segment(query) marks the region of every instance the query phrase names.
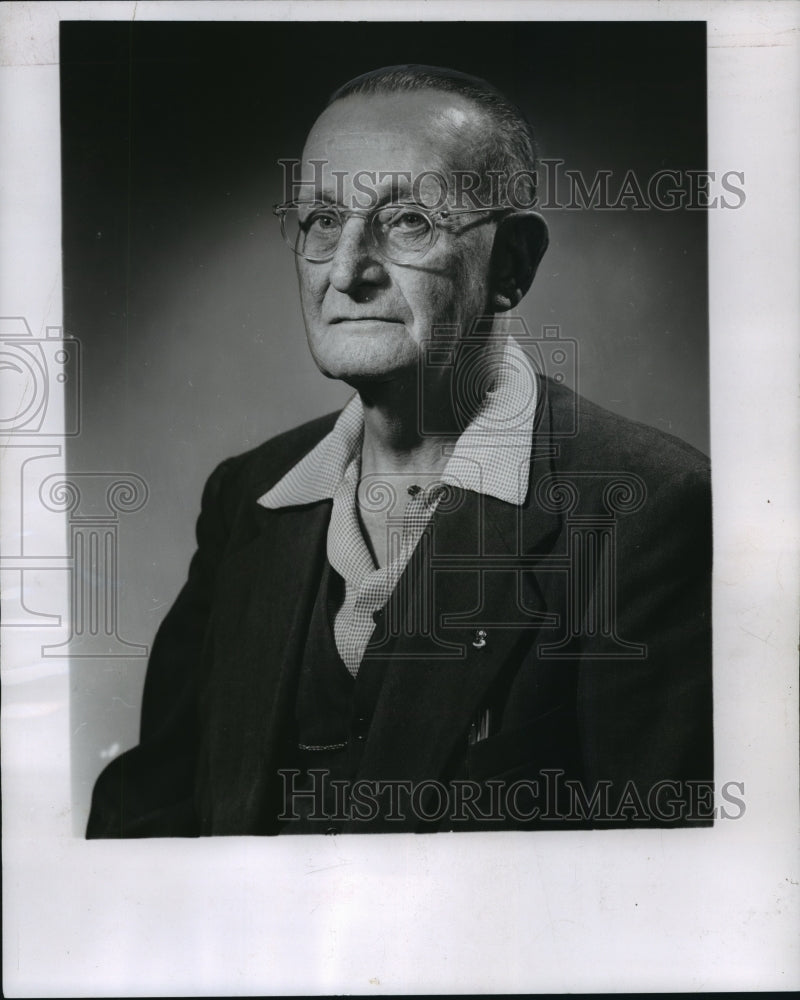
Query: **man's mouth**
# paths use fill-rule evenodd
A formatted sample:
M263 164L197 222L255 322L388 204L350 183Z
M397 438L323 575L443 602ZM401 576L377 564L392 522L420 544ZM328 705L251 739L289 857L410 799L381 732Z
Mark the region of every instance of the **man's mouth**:
M331 325L343 323L374 322L393 323L403 322L395 317L370 315L368 316L344 316L336 317L330 321Z

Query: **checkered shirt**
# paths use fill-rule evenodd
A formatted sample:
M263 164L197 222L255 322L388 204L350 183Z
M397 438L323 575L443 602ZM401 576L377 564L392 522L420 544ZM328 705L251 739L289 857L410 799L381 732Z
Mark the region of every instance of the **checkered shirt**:
M327 561L345 582L345 598L334 619L334 633L337 650L351 674L355 677L375 626L374 614L385 606L442 497L444 484L494 497L519 506L527 496L534 417L537 399L536 375L526 353L510 338L504 343L492 380L475 417L454 444L448 446L448 461L436 484L412 492L401 518L392 517L392 507L399 502L388 479L362 483L362 504L374 504L390 518L389 561L377 568L364 538L358 517L358 496L364 423L362 404L357 394L347 403L330 432L274 486L257 501L268 509L302 505L332 498L333 502L327 537Z

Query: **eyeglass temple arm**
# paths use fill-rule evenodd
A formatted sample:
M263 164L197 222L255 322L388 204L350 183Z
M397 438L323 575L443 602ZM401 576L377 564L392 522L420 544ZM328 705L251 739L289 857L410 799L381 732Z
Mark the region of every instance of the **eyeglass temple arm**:
M500 206L492 206L468 208L457 209L443 208L432 212L433 215L445 217L470 214L475 214L483 212L497 213L498 212L508 212L518 216L530 216L542 218L539 212L532 209L517 209L510 205Z

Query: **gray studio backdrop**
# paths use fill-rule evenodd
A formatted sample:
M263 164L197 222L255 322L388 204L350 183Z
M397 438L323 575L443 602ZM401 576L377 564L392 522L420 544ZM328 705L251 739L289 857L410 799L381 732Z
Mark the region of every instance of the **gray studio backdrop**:
M109 656L74 658L71 665L75 831L83 831L93 779L111 757L136 742L147 646L186 577L203 483L217 463L301 422L341 407L351 393L320 376L308 354L299 309L293 258L282 242L270 206L283 199L277 158L299 155L303 132L332 87L359 72L394 61L438 62L488 77L505 89L530 113L540 133L541 153L587 174L610 168L617 184L629 167L645 177L662 168L703 169L705 153L703 25L669 25L669 38L647 26L522 25L431 26L423 45L413 26L399 26L393 41L347 47L345 40L383 26L306 25L304 38L339 39L336 65L319 67L298 94L283 63L264 63L264 46L278 53L291 46L293 26L258 25L263 37L252 41L253 26L229 26L210 35L207 26L103 25L68 25L62 35L65 309L67 331L82 347L81 434L68 445L69 470L112 476L132 473L147 485L146 504L117 516L116 629L120 641ZM518 311L535 336L547 325L578 345L576 368L566 379L583 394L613 410L670 432L708 451L706 220L704 212L627 209L544 210L552 240L533 288ZM683 52L682 74L675 71L676 48ZM486 39L494 30L499 44L487 50Z

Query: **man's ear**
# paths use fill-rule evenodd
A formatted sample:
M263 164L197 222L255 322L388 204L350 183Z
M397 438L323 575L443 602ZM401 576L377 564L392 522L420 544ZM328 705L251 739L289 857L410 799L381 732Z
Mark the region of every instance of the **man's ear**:
M518 304L530 288L539 264L547 248L549 239L547 225L542 216L533 211L524 211L509 216L502 220L496 232L491 261L491 280L490 299L493 309L498 312L507 311Z

